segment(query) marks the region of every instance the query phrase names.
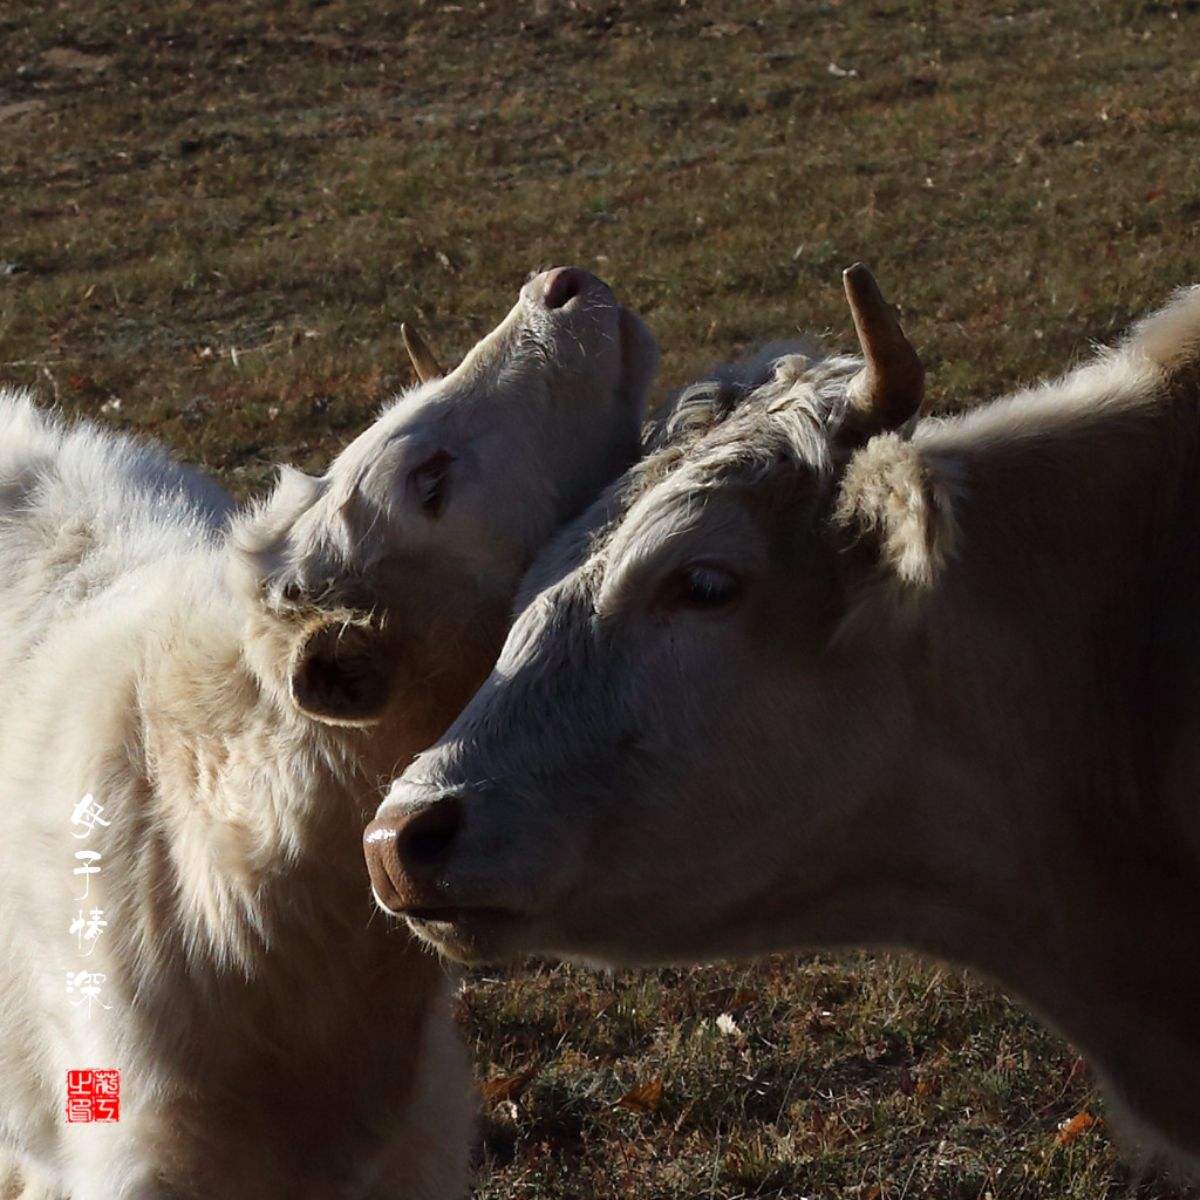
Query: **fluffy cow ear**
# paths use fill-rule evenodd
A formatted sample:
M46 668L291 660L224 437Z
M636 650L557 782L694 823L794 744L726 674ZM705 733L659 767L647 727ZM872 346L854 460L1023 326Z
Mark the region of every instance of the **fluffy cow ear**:
M390 693L391 675L390 656L385 653L380 632L375 628L334 619L322 623L301 638L290 664L290 690L296 706L309 716L332 724L363 725L379 720L386 708Z
M869 537L876 544L882 563L900 583L919 589L933 587L954 548L956 532L953 498L955 473L952 464L924 459L913 444L890 432L875 439L851 456L842 478L835 513L838 524L852 531L856 538Z
M896 430L918 413L923 399L924 369L918 356L904 334L895 309L884 298L870 270L863 263L856 263L843 273L844 287L864 360L864 366L848 385L848 407L841 433L843 440L856 444L884 431Z

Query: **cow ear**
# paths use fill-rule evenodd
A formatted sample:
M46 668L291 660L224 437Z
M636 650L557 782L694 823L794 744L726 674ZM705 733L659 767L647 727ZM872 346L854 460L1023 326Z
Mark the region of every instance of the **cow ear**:
M956 469L953 463L923 457L914 445L893 432L877 437L851 456L842 477L835 513L838 525L850 531L856 541L865 538L875 544L881 564L899 583L918 590L932 588L953 552L957 534L954 506Z
M895 308L885 300L870 270L861 262L844 271L843 284L865 364L847 388L848 405L840 433L841 441L856 445L881 432L897 430L919 412L923 397L924 367L902 330Z
M319 624L300 639L289 666L291 696L298 709L311 717L331 724L366 725L379 720L388 705L392 681L391 657L385 650L381 631L371 626L332 619Z

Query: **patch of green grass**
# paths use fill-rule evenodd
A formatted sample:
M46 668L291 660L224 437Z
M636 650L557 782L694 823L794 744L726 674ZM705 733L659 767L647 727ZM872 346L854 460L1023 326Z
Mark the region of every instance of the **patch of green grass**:
M415 318L448 361L498 320L530 268L572 261L596 270L648 319L664 346L661 395L718 361L805 327L850 343L838 272L857 257L872 263L928 362L933 400L957 407L1053 371L1199 275L1200 11L1195 1L905 0L555 0L260 3L71 0L0 7L7 71L0 85L0 259L27 269L0 279L0 381L30 384L68 408L159 437L245 494L262 487L281 459L316 471L408 376L397 323ZM774 959L758 966L598 976L558 967L469 979L461 1009L484 1078L537 1069L523 1093L491 1107L478 1188L480 1197L855 1197L859 1199L1177 1196L1169 1184L1121 1168L1103 1122L1059 1146L1058 1124L1099 1105L1073 1053L990 987L944 970L886 958ZM653 1112L615 1105L636 1084L661 1081L664 1095Z

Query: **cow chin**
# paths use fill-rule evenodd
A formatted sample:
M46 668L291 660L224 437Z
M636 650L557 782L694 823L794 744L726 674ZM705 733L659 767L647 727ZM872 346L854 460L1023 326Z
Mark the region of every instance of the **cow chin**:
M404 914L411 932L446 958L468 965L503 962L520 956L525 939L521 935L525 922L518 914L496 909L446 909L428 914Z

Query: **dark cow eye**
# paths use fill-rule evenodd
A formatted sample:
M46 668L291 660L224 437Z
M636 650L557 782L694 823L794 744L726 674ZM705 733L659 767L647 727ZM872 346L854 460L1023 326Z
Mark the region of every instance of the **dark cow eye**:
M729 605L737 598L741 590L741 583L736 575L722 567L711 564L696 563L679 570L673 580L673 597L676 605L697 609L713 610Z
M409 487L420 510L429 518L437 518L443 511L448 497L450 468L455 458L447 452L439 451L412 470L409 479Z

